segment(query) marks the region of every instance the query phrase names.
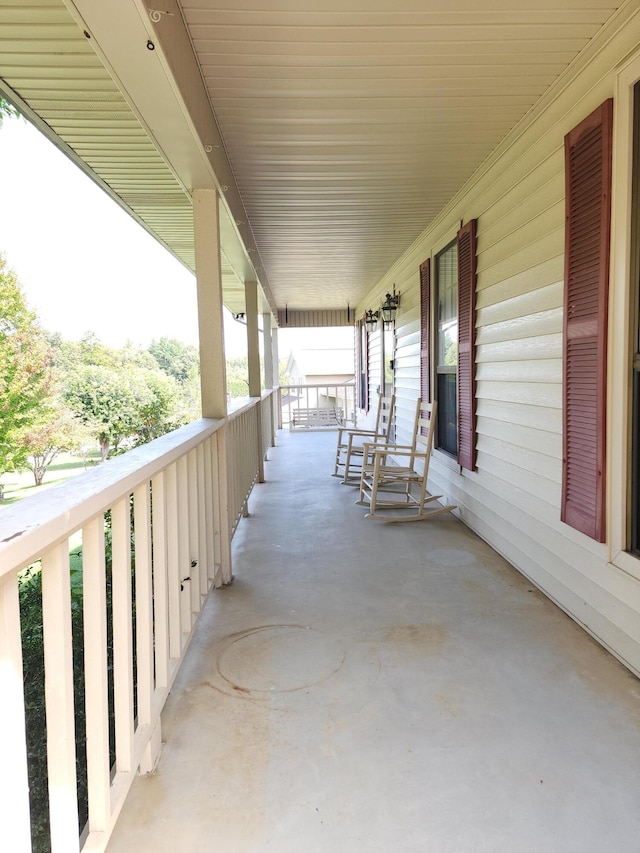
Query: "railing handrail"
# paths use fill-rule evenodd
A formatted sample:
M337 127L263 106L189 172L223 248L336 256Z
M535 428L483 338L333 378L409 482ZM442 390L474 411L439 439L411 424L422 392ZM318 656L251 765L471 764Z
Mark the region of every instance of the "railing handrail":
M243 398L241 404L229 411L226 419L199 419L122 455L109 460L62 483L51 486L43 492L0 509L0 578L11 572L16 565L26 565L38 557L42 549L63 540L107 508L127 490L132 491L141 483L157 474L209 436L253 407L259 398ZM267 389L262 395L262 399L268 398L275 389Z
M337 382L332 381L319 383L286 384L279 385L281 390L289 388L322 388L341 387L339 388L348 387L355 387L355 380L350 380L346 382Z
M128 452L29 498L0 509L0 578L18 564L25 565L35 559L44 547L63 540L109 506L123 493L157 474L190 449L255 405L256 399L249 398L228 414L227 419L200 419ZM267 398L272 390L262 396Z
M30 563L44 548L63 540L108 507L128 490L132 491L141 483L155 475L223 426L224 420L200 419L97 466L62 483L52 486L45 491L0 509L0 578L12 571L16 566Z

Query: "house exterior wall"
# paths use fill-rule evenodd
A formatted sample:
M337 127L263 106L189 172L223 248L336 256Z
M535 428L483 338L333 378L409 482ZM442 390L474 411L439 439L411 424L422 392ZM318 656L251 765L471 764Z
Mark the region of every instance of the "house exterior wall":
M606 543L600 544L560 522L562 462L562 346L565 208L564 135L616 91L620 71L639 50L640 14L636 7L592 43L542 101L387 274L358 310L375 309L392 283L402 295L396 326L395 386L397 398L396 430L400 440L409 433L412 408L420 387L420 264L452 241L461 223L477 218L478 263L476 329L477 466L474 472L461 469L451 457L436 449L430 467L430 489L458 505L459 517L631 668L640 674L640 562L624 554L624 569L615 564L615 522L610 513ZM612 383L615 347L609 346L610 399L607 420L627 419L620 380ZM627 486L614 461L607 476L619 491ZM617 300L616 290L630 286L622 275L612 279L610 300ZM614 171L622 152L614 123ZM627 250L612 240L612 267L621 263L615 252ZM621 334L627 330L610 328L610 340ZM617 311L618 325L629 321ZM624 464L624 454L617 453L618 467ZM620 499L608 502L620 511Z

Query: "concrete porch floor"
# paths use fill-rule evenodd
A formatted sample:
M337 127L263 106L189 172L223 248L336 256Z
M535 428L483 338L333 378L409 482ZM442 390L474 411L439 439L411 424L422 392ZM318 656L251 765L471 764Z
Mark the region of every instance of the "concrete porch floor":
M163 749L156 773L136 779L107 853L379 853L565 853L640 852L640 682L467 528L449 515L414 525L391 525L365 520L354 491L331 477L336 433L289 434L281 431L266 467L267 482L253 490L249 519L242 522L234 540L234 584L212 594L163 715Z

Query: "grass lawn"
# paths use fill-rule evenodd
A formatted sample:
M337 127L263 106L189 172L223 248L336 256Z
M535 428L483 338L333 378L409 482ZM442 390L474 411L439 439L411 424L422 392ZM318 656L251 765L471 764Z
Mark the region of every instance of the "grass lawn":
M9 505L20 499L39 492L55 484L81 473L99 463L101 454L97 451L86 456L74 456L70 454L60 454L49 467L45 475L43 483L40 487L35 487L33 473L28 470L3 475L0 479L4 487L4 500L0 502L0 507Z

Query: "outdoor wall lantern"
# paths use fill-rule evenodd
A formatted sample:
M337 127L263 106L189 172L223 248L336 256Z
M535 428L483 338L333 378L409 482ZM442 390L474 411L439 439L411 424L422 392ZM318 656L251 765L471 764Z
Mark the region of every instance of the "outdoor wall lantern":
M372 333L376 331L378 322L379 315L379 311L369 310L365 312L365 322L368 332Z
M399 307L400 295L395 293L395 286L393 295L387 292L385 299L381 307L382 316L385 329L389 329L393 324L398 307Z

